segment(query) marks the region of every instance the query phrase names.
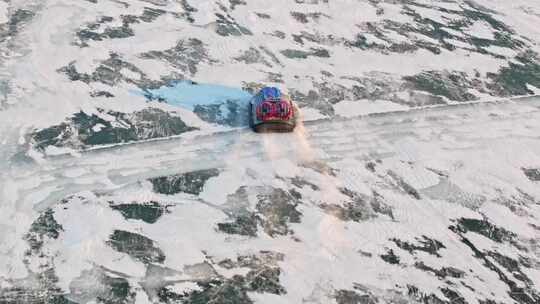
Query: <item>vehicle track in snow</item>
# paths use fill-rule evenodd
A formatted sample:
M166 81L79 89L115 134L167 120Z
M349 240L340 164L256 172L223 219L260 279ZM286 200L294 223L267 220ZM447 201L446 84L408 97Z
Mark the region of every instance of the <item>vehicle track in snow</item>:
M13 165L10 171L12 191L17 192L17 206L34 206L36 210L41 210L69 195L80 191L112 189L144 179L205 169L244 165L246 162L285 159L298 163L313 160L331 162L349 158L360 160L384 159L397 155L416 154L414 146L434 147L450 150L472 151L492 148L498 144L517 139L534 144L526 148L540 155L540 98L533 97L506 101L457 105L347 118L326 119L307 122L292 134L256 134L247 129L242 129L190 138L180 137L99 148L82 152L77 155L64 155L48 157L37 164L21 166ZM435 157L431 155L416 156L421 158Z

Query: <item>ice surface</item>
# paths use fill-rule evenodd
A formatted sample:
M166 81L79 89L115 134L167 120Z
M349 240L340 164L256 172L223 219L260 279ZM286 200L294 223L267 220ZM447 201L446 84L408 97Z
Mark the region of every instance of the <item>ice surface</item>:
M28 302L135 303L185 302L284 303L538 303L539 249L540 98L503 99L538 91L539 6L527 0L425 1L230 1L106 0L90 1L0 1L0 275L0 302L9 302L23 295ZM252 88L274 84L288 93L301 105L303 121L292 134L254 134L241 124L234 129L208 122L193 112L197 105L214 109L227 118L237 112L224 101L247 102ZM126 142L115 140L163 131L180 120L194 130L172 137ZM110 141L108 145L88 145L83 151L70 143L97 134ZM164 111L158 123L146 112L130 121L116 118L149 109ZM41 151L36 140L50 144Z
M185 81L179 81L160 88L152 90L148 90L150 97L154 99L162 98L168 103L191 110L193 110L196 105L208 105L222 103L228 100L238 102L243 105L246 105L252 95L242 89L214 84L205 84L193 83Z
M255 297L259 301L277 298L285 303L303 301L323 281L330 282L333 289L351 289L350 281L373 288L389 289L413 283L424 291L442 298L439 281L420 269L419 260L424 267L438 270L450 267L475 274L463 278L475 291L458 287L461 295L471 303L478 296L510 301L505 284L500 281L496 273L482 266L448 228L461 218L485 220L522 237L534 237L534 228L520 221L537 222L533 218L521 216L494 200L510 199L520 193L513 190L517 187L535 197L540 194L521 172L521 163L540 163L538 142L527 140L532 134L519 129L498 128L489 133L479 132L479 126L504 125L508 120L538 127L538 111L530 108L537 101L509 102L430 109L415 113L408 111L381 116L362 116L350 119L313 121L306 124L303 133L257 136L247 132L230 132L186 140L182 139L135 144L85 152L78 159L69 156L48 158L48 172L68 172L66 178L40 179L31 175L46 174L38 167L27 176L16 174L20 184L32 189L31 193L20 190L21 198L36 197L36 203L49 189L64 189L63 196L75 195L60 206L51 201L44 205L55 210L54 217L63 229L58 239L46 242L47 249L57 252L55 271L61 278L59 285L65 289L81 273L98 264L113 272L135 277L140 281L149 280L142 264L125 253L119 253L105 245L114 230L125 230L152 239L166 257L161 267L181 271L174 277L193 282L182 269L208 260L201 251L212 254L212 262L265 250L276 250L285 256L281 269L280 283L287 288L287 294ZM291 232L278 237L267 234L277 223L266 217L259 200L267 191L292 188L302 196L302 203L296 207L301 216L299 223L286 223ZM220 174L207 180L200 195L155 195L145 183L145 178L222 167ZM153 224L134 219L126 219L107 205L115 200L137 205L139 201L163 201L165 210ZM259 210L263 225L257 229L257 238L216 232L216 224L229 222L237 216ZM462 233L481 251L495 250L507 257L517 259L520 251L512 245L513 235L503 236L501 244L476 232ZM406 251L404 242L420 247L423 236L444 245L433 254L427 249ZM73 192L72 176L85 177L92 192ZM309 150L323 152L314 158L335 170L327 171L303 159ZM508 154L512 141L525 141L531 153ZM357 199L360 214L340 212L351 199ZM399 258L399 266L393 266L381 258L391 249ZM373 191L377 192L378 205L361 205L372 199ZM188 290L195 285L180 284L170 287ZM114 182L102 186L103 172ZM469 143L465 157L459 147L462 142ZM446 178L454 186L445 188L438 185ZM535 212L527 204L523 201L524 212ZM535 280L535 270L523 270ZM489 197L491 201L475 199L475 195ZM335 212L326 213L330 204ZM495 293L489 294L482 292L487 288ZM247 277L250 271L238 272ZM494 185L500 192L492 191Z

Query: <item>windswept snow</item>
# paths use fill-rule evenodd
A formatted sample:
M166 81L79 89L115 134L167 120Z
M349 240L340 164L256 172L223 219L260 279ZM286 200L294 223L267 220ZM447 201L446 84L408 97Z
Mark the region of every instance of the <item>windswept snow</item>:
M286 303L327 304L386 303L536 304L540 302L539 209L540 193L540 98L514 98L540 92L540 6L528 0L297 1L281 0L166 0L0 1L0 282L0 303ZM246 101L263 85L278 86L300 106L302 121L292 134L253 134L247 127Z
M0 24L5 23L9 20L8 17L8 9L9 7L7 2L0 2Z
M279 295L279 301L292 304L305 300L325 281L333 291L354 289L352 285L365 286L379 297L406 293L408 285L441 299L448 297L440 289L451 288L471 304L482 298L511 303L511 292L492 268L486 268L470 248L459 240L460 234L485 253L496 252L508 258L518 259L519 255L535 259L536 253L522 250L517 237L534 240L536 220L534 198L540 196L537 185L528 180L521 167L540 165L540 147L537 139L539 98L522 101L457 106L340 120L322 120L307 123L304 130L288 135L271 134L260 136L243 131L218 134L188 140L177 139L120 146L85 152L78 157L58 156L46 158L47 167L19 167L10 174L17 184L10 186L20 208L7 213L15 214L54 211L54 220L62 227L57 238L46 242L46 248L56 253L54 272L61 278L57 285L66 291L80 274L98 267L136 279L145 289L132 285L133 292L152 294L148 280L157 280L166 286L177 281L200 282L184 269L207 262L210 273L219 276L221 261L268 250L282 253L279 282L288 292ZM464 233L447 229L462 220L496 223L499 230L492 241L482 236L482 231ZM260 203L269 194L276 207L297 197L300 201L271 216L295 210L300 218L274 222ZM143 214L114 211L109 204L129 203L121 208L137 208L145 199L157 204L154 208L162 208L156 220L134 220ZM249 238L227 226L236 218L256 211L262 225L255 224ZM132 253L120 235L153 243L142 254ZM167 195L160 196L148 191L161 191L153 178L184 173L195 174L191 177L168 177ZM450 280L466 282L467 286L455 286L433 279L431 271L447 269ZM143 265L153 259L166 271L153 279ZM529 290L538 284L534 268L524 273L530 274ZM415 244L423 239L441 243L433 248ZM16 243L5 240L3 250L13 250ZM204 175L202 171L220 167L220 172ZM83 189L75 186L82 177L86 181ZM8 263L16 265L17 256L11 256ZM342 208L360 208L353 214ZM112 236L114 250L107 246ZM518 122L523 128L510 128ZM201 182L203 188L190 188ZM348 205L351 198L358 205ZM471 225L460 229L476 229ZM514 153L518 144L521 153ZM361 205L372 199L371 205ZM2 222L8 224L17 217Z
M399 105L386 101L378 101L360 100L358 101L343 101L339 103L335 106L336 114L345 117L350 117L375 113L397 111L402 110L406 110L407 107Z

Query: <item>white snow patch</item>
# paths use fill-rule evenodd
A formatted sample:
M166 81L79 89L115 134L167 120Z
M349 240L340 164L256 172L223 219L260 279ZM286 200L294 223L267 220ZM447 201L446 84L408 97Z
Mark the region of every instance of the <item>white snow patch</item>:
M180 283L177 283L170 286L168 286L168 289L173 292L178 294L182 294L187 293L194 291L199 291L201 290L200 286L193 282L184 282Z
M438 176L434 173L422 167L418 166L411 166L403 164L401 161L397 161L391 164L391 168L399 177L403 178L405 182L414 188L418 190L430 187L438 184L440 180ZM404 146L400 146L404 148L397 150L402 151L408 156L404 159L410 160L410 153L404 152L409 150Z
M76 151L74 149L66 147L58 147L51 145L49 146L47 146L44 151L46 155L51 156L57 155L68 154L76 153Z
M231 170L221 173L219 176L211 178L207 181L204 187L203 192L200 193L199 197L204 200L212 203L218 205L224 204L228 195L234 193L237 189L246 184L246 178L242 171L235 170Z
M439 40L433 38L419 33L413 32L409 32L411 33L407 33L409 37L414 39L428 42L437 45L440 43Z
M527 88L533 92L534 92L535 95L540 95L540 88L534 86L530 84L527 84Z
M477 21L474 23L468 28L464 31L469 35L484 39L493 40L495 36L494 35L493 29L489 23L482 21Z
M446 42L451 44L457 47L462 48L471 48L471 45L469 43L463 42L459 40L453 39L445 39Z
M102 129L106 126L100 123L96 124L96 125L92 127L92 129L94 132L98 132L102 130Z
M87 197L88 200L75 198L69 200L68 209L57 208L54 215L56 220L63 228L60 239L54 244L60 255L59 262L55 266L56 274L60 277L59 286L69 291L69 283L84 270L93 268L95 264L103 266L113 270L140 277L144 276L145 268L142 263L138 263L125 254L114 251L106 242L114 229L132 230L119 213L112 210L106 205L102 205L96 197ZM82 255L86 258L81 259Z
M334 106L335 112L338 115L345 117L350 117L375 113L387 112L405 110L409 109L408 107L394 103L389 101L381 100L372 101L366 100L360 100L354 101L346 100L338 103Z
M496 223L505 229L524 236L531 236L536 234L536 231L522 218L510 211L509 207L497 204L487 204L481 207L481 211L491 222Z
M462 9L458 2L453 2L439 1L435 2L431 0L417 0L414 2L421 4L429 6L432 6L436 8L442 8L448 10L459 11L457 12L462 11Z
M321 112L313 108L309 108L307 107L305 108L300 109L301 120L304 121L310 121L315 120L322 119L326 118L326 116L320 113Z
M508 58L512 58L516 56L519 53L514 50L510 48L495 46L496 45L491 45L488 47L483 48L487 51L495 54L504 56Z
M8 10L9 6L7 2L0 1L0 24L5 23L9 21L8 14Z
M130 79L134 79L137 80L141 78L141 74L137 72L135 72L129 69L125 68L123 68L120 72L123 76Z
M422 7L420 6L414 6L413 10L419 14L424 18L427 18L442 24L445 24L454 17L459 17L452 14L448 14L440 11L435 8L436 9Z
M385 40L383 40L379 38L373 34L369 33L364 33L362 34L366 39L366 43L369 44L378 44L386 46L388 46L391 44Z
M63 172L63 175L69 178L79 177L80 176L86 173L88 173L88 170L84 168L74 168L72 169L68 169Z
M540 285L540 270L532 268L522 267L521 269L527 277L531 280L535 287Z

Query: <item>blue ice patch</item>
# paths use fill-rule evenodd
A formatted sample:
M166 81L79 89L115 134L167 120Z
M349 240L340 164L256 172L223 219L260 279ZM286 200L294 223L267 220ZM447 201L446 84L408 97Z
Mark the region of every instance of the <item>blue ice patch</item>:
M230 87L213 84L197 84L187 81L178 81L157 89L147 90L145 95L151 99L159 99L163 100L169 104L185 108L193 111L196 105L209 105L222 103L228 100L233 101L237 101L241 103L247 103L252 96L251 94L239 88Z

